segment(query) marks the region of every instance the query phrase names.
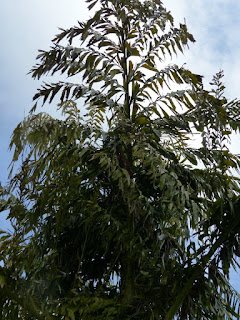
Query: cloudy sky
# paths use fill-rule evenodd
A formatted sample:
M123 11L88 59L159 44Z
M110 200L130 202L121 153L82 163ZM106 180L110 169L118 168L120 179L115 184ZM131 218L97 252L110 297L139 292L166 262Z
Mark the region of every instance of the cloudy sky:
M11 153L7 150L12 131L28 112L32 105L32 97L41 83L32 79L27 73L34 64L38 49L48 49L51 44L51 40L58 31L58 27L66 28L74 25L79 20L86 20L88 16L85 2L81 0L20 0L10 0L6 1L0 0L0 24L1 30L0 41L1 45L0 54L0 170L0 181L2 185L6 184L8 173L7 169L11 159ZM180 63L185 62L192 71L205 76L205 82L208 83L213 75L221 69L225 72L226 93L229 98L240 98L240 17L240 1L234 0L167 0L163 3L172 13L177 23L182 22L186 19L189 31L193 34L197 42L191 46L184 56L180 58ZM232 151L240 153L239 137L235 136L232 143ZM240 278L236 275L232 277L234 285L240 290ZM4 215L0 215L0 228L8 227Z

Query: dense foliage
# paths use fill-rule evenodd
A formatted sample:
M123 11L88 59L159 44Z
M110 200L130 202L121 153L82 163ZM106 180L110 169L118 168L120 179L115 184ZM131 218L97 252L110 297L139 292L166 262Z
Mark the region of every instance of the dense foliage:
M201 76L192 73L186 68L171 64L171 59L183 51L194 38L188 31L186 25L174 26L173 18L160 1L121 0L87 0L90 9L94 8L92 18L58 34L53 41L50 51L40 51L37 64L31 71L33 78L60 73L81 83L62 81L55 83L44 83L34 97L36 103L29 115L17 127L13 133L10 147L14 149L13 163L22 158L21 166L6 188L1 188L0 211L9 210L9 217L14 227L14 233L1 232L0 249L0 319L147 319L232 319L239 316L239 295L228 282L229 268L237 265L236 257L240 254L239 241L240 220L239 209L239 179L233 176L240 166L239 157L230 153L227 146L232 132L239 130L239 101L228 101L224 96L223 71L214 76L211 91L204 89ZM57 102L63 116L56 119L45 113L36 113L37 103Z

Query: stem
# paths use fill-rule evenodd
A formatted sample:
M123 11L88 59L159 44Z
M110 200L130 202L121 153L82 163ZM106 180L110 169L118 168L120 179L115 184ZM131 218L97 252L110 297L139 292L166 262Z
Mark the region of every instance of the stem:
M123 296L123 301L125 306L131 304L135 295L135 269L136 265L134 256L133 255L132 240L134 236L134 221L135 217L133 207L132 209L131 197L132 191L130 186L126 184L126 185L123 191L123 198L125 203L126 221L125 227L126 233L126 237L123 244L121 275L121 284L121 289ZM131 179L133 178L132 165L132 147L130 143L125 147L117 145L116 150L119 166L127 171Z
M122 66L124 71L123 78L125 93L125 103L124 101L126 116L127 114L128 119L130 119L130 105L129 88L129 84L128 69L128 65L127 61L128 57L127 55L126 38L127 38L126 36L128 32L127 29L127 27L126 27L124 28L123 29L122 39L123 51L123 66ZM124 27L126 24L124 21L123 23Z
M132 212L131 211L130 204L128 207L128 217L127 226L129 234L128 240L127 244L128 246L126 254L126 264L127 262L126 271L126 281L125 294L125 298L127 302L131 302L135 294L135 284L134 286L135 278L135 263L134 259L132 255L132 246L131 241L134 235L134 217Z

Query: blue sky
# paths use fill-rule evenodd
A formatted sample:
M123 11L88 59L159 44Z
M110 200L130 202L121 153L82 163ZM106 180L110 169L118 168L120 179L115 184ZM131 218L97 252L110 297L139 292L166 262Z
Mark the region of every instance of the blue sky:
M0 54L0 156L0 182L4 185L7 180L7 170L11 157L8 147L12 131L28 112L32 105L32 97L41 83L33 80L27 73L34 64L38 49L48 49L51 44L51 40L58 31L57 27L67 28L73 26L79 20L85 20L88 16L85 2L81 0L43 0L39 1L33 0L11 0L5 1L1 0L0 5L0 22L1 32L0 41L1 45ZM182 22L186 19L189 30L194 36L197 42L183 56L179 57L179 64L187 62L187 67L196 73L204 75L206 84L211 80L212 75L221 69L225 70L225 81L228 97L240 99L240 17L240 1L232 0L168 0L163 2L172 13L177 22ZM233 152L240 153L239 136L234 136L231 148ZM240 292L240 277L235 275L231 279ZM0 229L10 226L5 221L5 217L3 214L0 218ZM50 112L54 112L53 105Z
M32 97L41 83L34 80L27 74L35 62L35 58L38 53L38 49L48 49L51 44L51 40L58 31L58 27L66 28L72 26L79 20L83 20L87 18L88 14L85 3L81 0L73 0L69 1L63 0L45 0L37 1L23 0L19 1L15 0L0 1L0 24L2 32L0 38L1 47L0 52L0 146L0 182L5 185L8 175L8 166L11 160L11 154L8 150L8 147L12 131L28 112L33 104ZM0 228L10 225L5 222L5 217L2 213L0 216Z

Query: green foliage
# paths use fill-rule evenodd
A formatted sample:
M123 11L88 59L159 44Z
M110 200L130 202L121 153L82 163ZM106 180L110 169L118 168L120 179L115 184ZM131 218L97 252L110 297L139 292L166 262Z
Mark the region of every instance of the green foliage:
M10 147L14 149L13 164L22 156L21 167L11 180L8 189L1 188L0 211L9 210L9 218L15 227L12 235L2 231L0 243L2 266L0 270L0 319L10 319L147 319L232 319L239 316L239 295L228 282L230 266L238 266L240 218L239 213L239 179L232 174L239 170L240 156L231 154L228 148L231 133L239 130L239 101L229 101L224 97L223 72L216 73L212 81L213 91L203 89L202 78L183 67L167 64L173 56L182 51L194 40L184 23L175 28L173 18L160 1L88 0L90 10L98 3L98 8L89 20L57 35L50 51L40 51L37 64L31 71L33 78L58 73L81 78L81 84L66 82L44 83L33 98L36 102L30 114L14 130ZM56 102L64 116L56 120L46 113L35 113L38 102ZM191 142L196 136L199 148Z

